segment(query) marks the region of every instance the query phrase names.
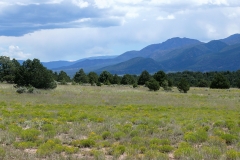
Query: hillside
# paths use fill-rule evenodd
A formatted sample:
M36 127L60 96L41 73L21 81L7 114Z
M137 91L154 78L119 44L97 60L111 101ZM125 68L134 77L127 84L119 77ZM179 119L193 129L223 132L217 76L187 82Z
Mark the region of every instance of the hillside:
M213 40L207 43L204 43L197 40L186 38L177 38L179 37L172 38L164 42L157 44L153 44L149 45L138 51L128 51L114 58L98 59L86 59L67 66L59 67L52 70L56 71L65 70L69 75L73 76L78 70L82 68L86 72L95 71L99 73L100 71L107 70L113 73L122 74L139 74L143 70L147 70L150 72L154 72L159 70L163 70L167 72L172 71L181 71L185 70L200 71L230 70L232 71L240 69L240 67L236 60L239 60L240 51L239 47L240 43L240 34L235 34L224 39L217 40Z
M121 63L102 68L96 71L98 73L102 72L102 71L106 70L113 74L127 74L125 73L132 74L139 74L143 71L146 70L151 73L153 73L159 70L159 69L163 69L162 65L161 65L157 62L150 58L147 58L137 57Z

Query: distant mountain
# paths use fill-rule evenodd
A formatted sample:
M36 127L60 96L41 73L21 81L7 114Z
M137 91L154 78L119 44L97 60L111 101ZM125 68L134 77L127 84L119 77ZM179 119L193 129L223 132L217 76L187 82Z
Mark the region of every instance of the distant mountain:
M235 34L233 35L232 35L224 39L221 39L221 41L229 45L232 45L240 43L240 34Z
M202 71L229 70L236 70L240 69L240 65L236 62L240 60L240 34L236 34L231 36L224 39L218 40L214 40L207 43L204 43L197 40L186 38L172 38L162 43L150 45L144 48L139 51L128 51L118 56L113 58L109 58L101 59L100 58L86 59L78 61L73 64L66 66L53 69L54 71L58 71L62 70L66 71L69 75L73 76L78 70L82 68L86 72L94 71L99 72L106 70L112 73L121 74L140 74L143 70L147 70L150 72L155 72L159 70L170 71L181 71L185 70Z
M150 58L147 58L137 57L121 63L102 68L98 70L95 71L98 73L100 73L105 70L108 71L113 74L127 74L125 73L132 74L139 74L143 71L146 70L151 73L157 72L159 69L163 69L162 65Z
M176 38L172 38L162 43L157 44L153 44L146 47L139 51L132 51L126 52L116 58L123 60L128 60L135 57L140 57L157 59L168 53L173 50L182 48L194 45L201 44L203 43L197 40L187 38L183 38L175 37Z

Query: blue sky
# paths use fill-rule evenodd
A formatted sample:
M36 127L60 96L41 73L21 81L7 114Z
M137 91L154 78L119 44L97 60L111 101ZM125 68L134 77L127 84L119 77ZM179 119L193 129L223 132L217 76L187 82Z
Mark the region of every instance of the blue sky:
M186 37L200 40L206 42L211 40L224 38L236 33L240 33L240 0L140 0L44 0L0 0L0 55L3 55L18 59L30 59L37 58L42 61L69 60L77 60L82 58L95 56L118 55L130 50L138 50L150 44L156 43L160 43L172 37Z

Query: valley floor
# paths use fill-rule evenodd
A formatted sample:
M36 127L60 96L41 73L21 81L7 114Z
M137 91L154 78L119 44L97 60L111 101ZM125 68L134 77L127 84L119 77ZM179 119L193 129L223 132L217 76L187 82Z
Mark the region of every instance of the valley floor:
M146 88L141 86L135 89L130 86L104 86L100 87L92 86L68 85L60 85L54 90L38 90L33 94L18 94L13 86L8 84L0 84L0 159L10 160L15 159L19 160L46 159L132 159L200 159L240 159L240 89L218 90L214 90L206 88L191 88L187 94L181 93L175 88L170 92L166 92L162 90L155 92L151 92Z

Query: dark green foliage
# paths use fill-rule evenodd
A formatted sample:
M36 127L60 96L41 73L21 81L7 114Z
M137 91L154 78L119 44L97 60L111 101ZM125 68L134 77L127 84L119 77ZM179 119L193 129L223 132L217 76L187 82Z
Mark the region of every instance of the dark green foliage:
M57 81L60 82L71 82L71 80L69 76L68 76L66 72L62 71L61 70L57 77Z
M77 72L76 73L74 76L73 80L77 83L88 83L88 78L83 69L81 69Z
M32 86L36 88L49 89L57 88L56 87L56 83L55 83L53 78L52 73L43 66L38 59L34 59L32 60L27 60L23 62L22 66L19 67L16 72L14 82L19 86Z
M152 78L152 79L149 80L147 84L147 87L151 90L156 91L160 89L160 85L159 84L156 80Z
M146 71L143 71L139 77L138 82L139 85L143 85L148 81L151 79L151 75L145 70Z
M113 78L112 74L107 71L103 71L100 75L98 80L100 80L98 81L106 85L111 84L111 83L113 79Z
M157 81L158 81L160 86L162 86L162 82L163 84L164 80L167 80L167 78L166 74L162 71L159 71L153 75L153 78Z
M128 74L125 74L122 79L121 82L121 84L128 85L134 84L135 82L135 80L133 76Z
M133 88L137 88L138 87L137 83L134 83L133 86Z
M9 83L13 83L15 78L15 75L17 70L20 66L20 65L17 60L13 59L14 60L10 60L10 58L5 56L0 56L0 81L7 81Z
M190 88L190 86L186 79L181 79L177 86L178 90L181 92L187 93L187 92Z
M217 89L228 89L230 88L230 84L228 80L224 77L225 76L219 73L217 74L216 75L215 73L214 78L211 83L210 88Z
M209 87L209 85L208 81L207 81L203 79L201 79L198 84L197 87Z
M90 72L88 75L88 79L90 84L92 85L97 83L98 81L98 75L94 72Z
M116 74L114 76L113 74L112 84L120 84L121 82L121 77Z
M237 88L240 88L240 78L237 82Z

